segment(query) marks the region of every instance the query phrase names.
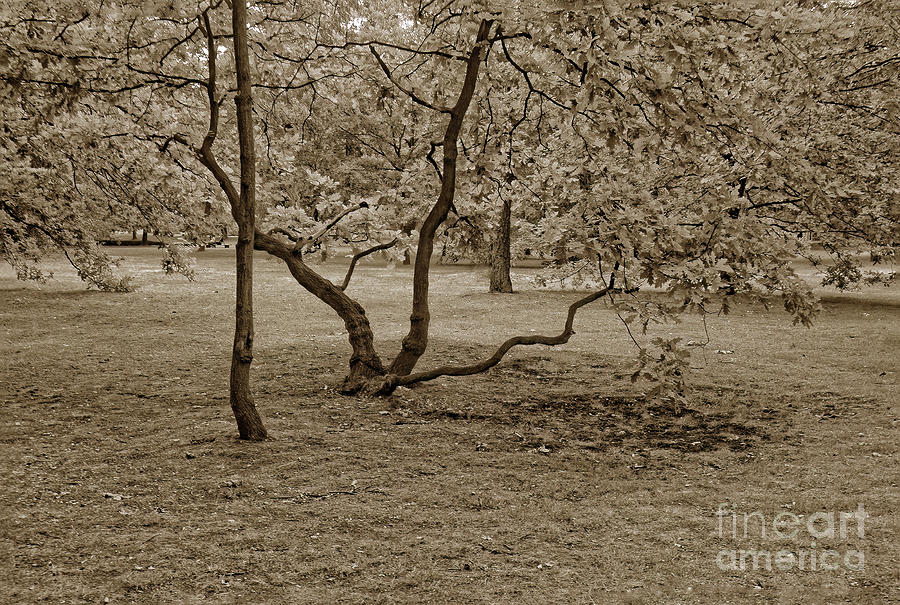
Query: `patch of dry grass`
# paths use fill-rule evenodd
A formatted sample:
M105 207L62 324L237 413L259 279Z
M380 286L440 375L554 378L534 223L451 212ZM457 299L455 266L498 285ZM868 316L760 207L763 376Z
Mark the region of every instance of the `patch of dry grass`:
M577 335L564 347L520 349L485 376L435 381L385 399L348 398L335 394L349 351L343 327L327 308L301 290L276 261L260 257L257 267L257 356L254 373L257 399L274 439L260 445L239 442L227 404L227 366L230 356L231 256L221 249L203 252L195 284L157 274L155 250L122 250L143 286L132 295L89 292L60 266L60 279L44 287L17 283L7 271L0 274L3 364L0 368L0 470L0 602L109 602L533 603L879 603L898 598L897 381L900 307L896 295L833 296L813 329L791 328L785 314L738 305L733 315L710 323L711 342L694 353L690 404L681 411L642 400L642 385L627 381L634 352L615 315L601 305L585 308L576 321ZM459 267L439 267L435 276L432 347L421 366L479 355L514 332L558 332L573 293L526 292L510 296L488 296L482 272ZM863 538L819 542L815 548L864 551L865 570L720 570L715 559L722 549L810 550L809 532L787 541L719 536L716 509L724 502L771 519L778 512L852 511L862 502L869 514ZM365 304L382 350L389 357L404 331L411 281L407 268L362 267L349 291ZM702 341L703 326L692 319L663 331ZM325 273L337 279L343 267L328 265Z

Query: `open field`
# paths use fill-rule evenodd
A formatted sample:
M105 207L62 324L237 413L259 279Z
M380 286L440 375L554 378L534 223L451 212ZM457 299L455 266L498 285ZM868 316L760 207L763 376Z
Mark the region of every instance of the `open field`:
M201 252L195 283L160 274L156 249L121 249L140 286L133 294L90 293L60 262L57 279L43 286L18 282L7 268L0 270L0 444L0 603L194 603L900 603L900 475L898 462L900 293L888 290L825 297L823 313L812 329L792 327L784 312L739 305L730 316L709 320L710 343L694 352L689 406L678 411L642 399L643 384L628 381L635 350L615 315L601 303L583 308L576 320L576 336L563 348L520 348L485 376L438 380L384 399L342 397L335 392L350 352L342 325L329 309L301 290L277 261L258 256L255 392L273 439L261 444L239 442L227 402L233 304L230 249ZM532 331L558 333L573 292L528 291L513 295L488 295L485 271L444 265L434 270L431 349L419 366L482 355L507 336ZM389 359L406 327L411 277L409 267L361 266L348 291L365 305L384 356ZM838 569L719 569L720 551L741 550L839 552ZM868 514L861 538L852 519L847 536L814 540L804 522L816 511L856 511L860 503ZM804 523L794 538L777 538L771 524L779 512L794 513ZM702 324L692 318L663 332L705 341ZM755 517L744 539L743 514L759 511L769 525L763 539ZM717 511L723 502L733 506L740 527L732 533L730 507L721 527ZM844 564L850 550L865 554L863 569ZM323 268L335 280L344 270L336 263Z

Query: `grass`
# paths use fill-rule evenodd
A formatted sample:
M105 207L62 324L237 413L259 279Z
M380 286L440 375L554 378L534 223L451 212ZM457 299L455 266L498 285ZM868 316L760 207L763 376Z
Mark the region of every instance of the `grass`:
M3 364L0 368L0 558L0 602L235 603L879 603L899 600L897 352L900 339L900 297L891 291L825 297L823 312L813 329L791 328L786 314L738 304L732 315L709 322L711 342L694 353L689 406L678 410L643 400L644 384L628 381L634 349L614 314L600 303L583 309L576 321L577 335L562 348L522 348L484 376L437 380L383 399L342 397L336 393L350 350L341 324L325 306L301 290L276 261L258 257L255 393L273 439L261 444L239 442L227 402L233 275L229 250L201 252L196 283L160 275L155 249L121 251L141 288L130 295L89 292L58 262L56 280L44 286L16 282L10 271L0 271ZM480 355L512 333L558 332L574 293L537 291L491 296L483 270L446 266L435 270L431 349L419 366ZM390 358L405 330L411 281L408 268L362 266L348 291L365 305L384 356ZM862 551L863 570L721 570L716 555L731 549ZM804 527L793 540L773 537L770 522L781 511L807 518L818 511L855 511L861 502L869 515L860 538L852 521L847 539L813 539ZM770 524L764 539L753 524L748 538L720 530L716 509L728 502L739 517L758 510ZM663 331L704 341L703 326L691 319ZM331 263L321 269L336 280L344 269Z

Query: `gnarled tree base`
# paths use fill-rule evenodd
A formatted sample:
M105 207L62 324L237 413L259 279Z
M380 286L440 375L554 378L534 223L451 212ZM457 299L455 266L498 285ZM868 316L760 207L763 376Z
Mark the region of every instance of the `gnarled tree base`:
M352 395L360 393L374 393L377 389L376 385L380 386L381 379L386 373L382 366L374 367L361 363L354 364L351 360L351 367L350 371L339 388L340 393L346 395Z

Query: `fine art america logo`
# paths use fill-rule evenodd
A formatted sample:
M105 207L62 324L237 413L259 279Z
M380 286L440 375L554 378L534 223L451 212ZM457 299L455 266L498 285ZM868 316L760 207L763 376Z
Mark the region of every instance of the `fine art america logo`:
M778 512L767 517L763 512L740 512L732 505L724 503L719 505L716 515L718 519L718 535L720 539L736 542L754 542L775 541L784 544L774 549L757 549L733 548L720 550L716 557L716 564L723 571L773 570L788 571L831 571L843 568L852 571L863 571L865 564L864 552L839 547L852 533L861 540L865 533L864 523L868 516L863 505L859 503L855 512L837 511L815 512L806 517L787 511Z

